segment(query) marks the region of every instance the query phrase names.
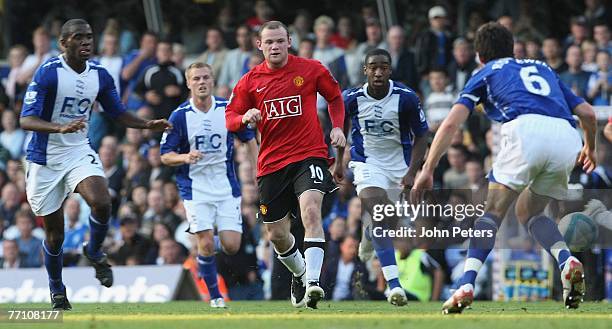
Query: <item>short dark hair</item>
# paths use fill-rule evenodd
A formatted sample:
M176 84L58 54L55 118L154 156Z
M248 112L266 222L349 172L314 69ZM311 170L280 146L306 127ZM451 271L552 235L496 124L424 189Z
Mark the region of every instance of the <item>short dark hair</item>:
M390 54L387 50L379 48L375 48L367 52L366 56L364 60L364 65L366 65L370 57L375 56L381 55L386 56L389 61L390 65L392 63L392 59Z
M513 48L514 42L512 33L500 24L492 21L481 26L477 31L475 39L475 47L476 51L479 55L480 59L483 63L500 58L513 57Z
M266 29L274 29L283 28L287 33L287 37L289 40L289 34L288 27L283 23L279 21L269 21L265 23L260 27L260 28L257 35L260 40L261 38L262 32Z
M60 35L60 39L65 39L69 37L73 33L74 29L76 26L85 25L89 25L89 23L83 19L71 19L67 21L62 25Z

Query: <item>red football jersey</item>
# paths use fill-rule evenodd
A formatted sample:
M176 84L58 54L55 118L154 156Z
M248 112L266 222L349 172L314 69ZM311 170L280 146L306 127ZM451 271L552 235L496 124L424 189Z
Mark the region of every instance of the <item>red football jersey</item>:
M235 87L226 110L226 124L229 131L237 131L246 127L242 123L242 115L252 108L261 110L262 120L257 124L261 135L261 142L258 161L258 177L272 173L288 165L311 157L328 158L328 150L319 121L317 113L317 91L329 102L329 111L333 126L342 128L344 121L344 107L339 86L331 74L320 62L289 55L287 65L279 69L270 69L265 61L244 75Z

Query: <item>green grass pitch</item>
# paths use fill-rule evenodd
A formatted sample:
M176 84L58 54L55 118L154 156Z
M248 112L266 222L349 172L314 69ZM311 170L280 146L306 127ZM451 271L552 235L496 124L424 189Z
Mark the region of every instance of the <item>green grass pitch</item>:
M162 304L73 304L73 310L64 314L63 323L19 323L0 323L0 328L82 328L91 329L114 328L215 329L248 329L261 328L265 329L278 328L284 329L385 328L416 328L420 329L439 328L467 329L484 328L510 328L514 329L543 328L582 328L587 329L612 328L612 303L584 303L578 310L565 310L560 302L505 303L495 302L476 302L472 308L459 315L442 315L440 302L430 303L421 303L413 302L402 308L394 307L384 302L322 302L318 310L292 308L289 302L262 302L230 302L228 309L211 309L205 302L174 302ZM2 304L0 308L4 309L37 308L48 308L49 304Z

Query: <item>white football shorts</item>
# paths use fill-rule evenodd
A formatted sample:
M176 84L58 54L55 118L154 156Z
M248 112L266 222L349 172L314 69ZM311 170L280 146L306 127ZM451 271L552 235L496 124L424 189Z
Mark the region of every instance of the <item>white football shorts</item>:
M34 163L28 161L26 167L26 192L27 198L32 210L36 216L46 216L58 210L67 196L74 192L78 184L85 179L92 176L97 176L106 177L98 155L91 148L89 152L79 152L78 155L67 157L65 163L60 166L47 166Z
M184 206L189 224L188 233L195 233L207 230L212 230L216 226L218 231L234 231L242 233L242 221L240 205L241 205L241 197L233 197L228 199L217 201L184 200Z
M569 176L576 163L577 157L582 147L582 141L578 132L567 120L535 114L526 114L502 125L501 132L501 148L493 164L493 168L489 176L490 181L502 184L518 192L529 186L534 193L560 200L566 200Z

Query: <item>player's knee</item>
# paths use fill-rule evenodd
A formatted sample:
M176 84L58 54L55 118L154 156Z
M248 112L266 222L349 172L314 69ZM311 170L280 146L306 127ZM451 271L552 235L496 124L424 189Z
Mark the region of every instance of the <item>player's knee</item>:
M240 242L238 241L233 241L231 242L222 244L222 246L224 253L231 256L232 255L234 255L239 251L240 247Z
M99 198L97 198L88 205L92 208L91 209L93 214L96 218L98 220L103 220L107 219L110 215L111 209L111 202L110 198L111 197L107 198L103 196L98 199Z
M58 250L62 247L64 240L64 232L60 231L55 231L51 232L46 232L45 241L46 245L52 250Z
M303 208L301 215L302 215L302 219L304 223L304 226L309 226L316 225L316 223L320 222L321 218L321 211L319 207L315 204L314 203L307 205Z
M198 240L198 247L199 253L203 255L204 256L211 256L215 254L215 248L213 239L211 239L207 237L200 237Z
M284 230L279 227L272 226L268 226L267 228L268 236L269 240L274 244L277 244L278 242L282 242L288 239L289 233L289 232Z

